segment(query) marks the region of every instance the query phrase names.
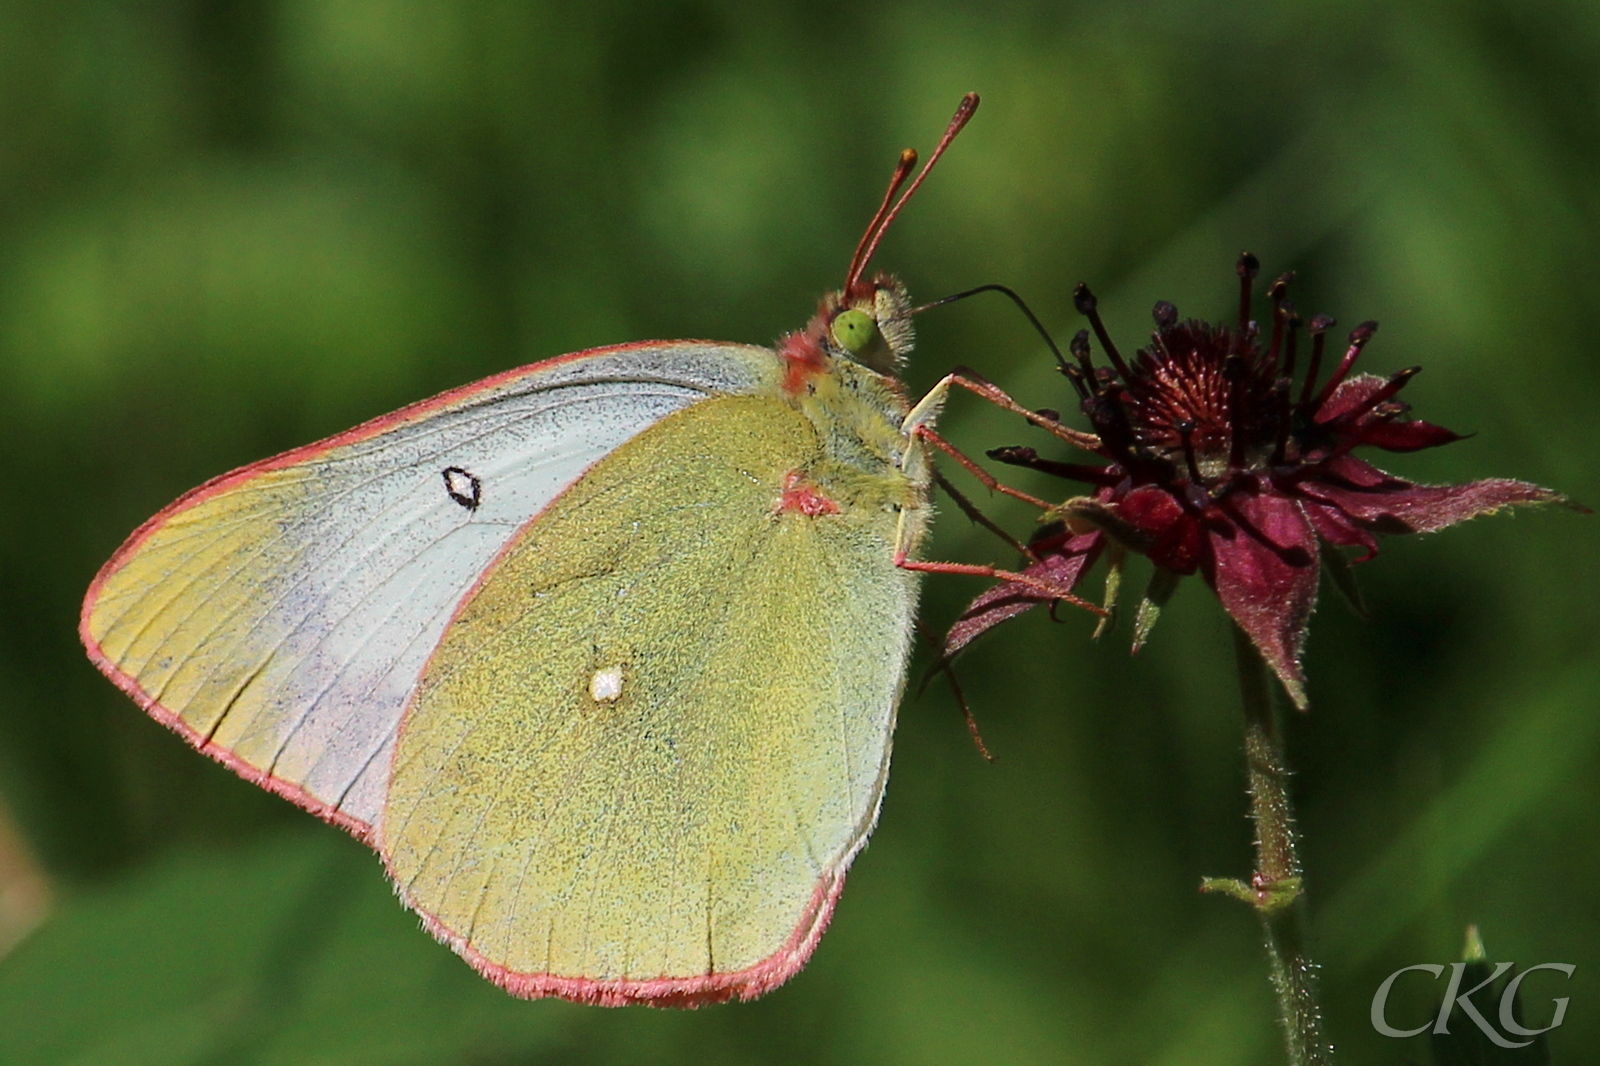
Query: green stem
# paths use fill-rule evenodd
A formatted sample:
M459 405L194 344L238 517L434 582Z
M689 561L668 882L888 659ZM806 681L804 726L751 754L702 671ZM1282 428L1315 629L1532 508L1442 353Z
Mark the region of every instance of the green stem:
M1255 831L1256 869L1248 893L1262 924L1290 1066L1332 1066L1332 1047L1321 1034L1321 1014L1316 995L1316 967L1306 955L1304 943L1304 905L1282 733L1268 669L1250 638L1236 625L1232 626L1245 722L1245 743L1251 816Z

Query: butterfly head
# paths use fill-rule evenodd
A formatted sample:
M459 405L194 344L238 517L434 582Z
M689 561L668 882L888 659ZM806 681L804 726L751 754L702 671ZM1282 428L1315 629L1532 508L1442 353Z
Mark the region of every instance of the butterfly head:
M919 159L914 149L903 150L884 197L855 250L842 289L827 296L805 330L786 337L780 347L790 366L790 386L796 387L806 374L824 369L832 359L846 358L884 375L896 373L913 346L912 308L904 286L890 274L865 275L866 267L891 223L977 108L979 99L976 93L966 94L937 146L914 180L905 186Z
M880 373L893 373L903 364L913 345L914 335L911 319L911 304L904 286L893 276L880 273L868 282L858 282L853 293L842 292L825 303L822 314L827 314L827 339L838 356L848 358Z
M825 297L805 329L785 337L779 347L788 367L786 386L791 393L797 391L812 374L824 372L837 360L849 360L882 375L894 375L910 352L914 339L911 303L903 285L891 275L881 273L868 280L858 281L852 290L840 290Z

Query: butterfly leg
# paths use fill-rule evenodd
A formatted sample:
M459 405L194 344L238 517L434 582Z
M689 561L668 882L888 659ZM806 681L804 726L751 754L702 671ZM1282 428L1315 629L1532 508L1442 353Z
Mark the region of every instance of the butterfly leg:
M959 574L982 577L1025 585L1054 599L1064 600L1099 615L1105 615L1105 610L1075 595L1070 589L1026 574L985 565L910 559L911 544L902 530L893 559L894 565L903 569L920 572ZM983 515L961 494L935 473L935 477L964 511L1019 549L1021 554L1031 557L1031 553Z
M933 474L934 483L947 494L970 520L993 533L1020 554L1037 563L1038 558L1031 548L1018 540L987 516L978 507L943 476L939 471L935 470Z
M947 375L916 404L902 422L901 431L913 439L920 439L948 455L993 492L999 492L1048 511L1055 505L1001 483L973 460L943 438L932 428L952 385L963 388L1006 410L1014 412L1075 446L1098 453L1101 445L1097 436L1067 427L1049 412L1035 412L1024 407L1000 389L968 369L962 368ZM907 473L915 479L925 458L922 453L914 452L907 457Z
M952 458L991 491L1007 495L1045 511L1051 510L1054 505L1048 502L1013 488L997 480L977 463L943 438L927 425L919 425L913 429L913 436L926 442Z
M1027 410L1000 390L969 371L959 371L946 376L915 405L902 423L902 431L915 442L937 448L954 458L989 487L1048 510L1053 505L1003 485L932 430L933 425L951 386L959 386L1021 415L1069 442L1091 449L1098 446L1098 437L1062 426L1056 419ZM986 565L910 559L913 543L903 533L898 539L893 561L895 566L916 572L960 574L1025 585L1054 599L1063 600L1102 616L1106 610L1077 596L1069 589L1030 575ZM906 460L906 472L914 477L928 457L922 447L913 447Z
M925 674L919 683L918 694L922 693L935 674L944 674L951 688L952 694L961 710L971 739L977 751L986 762L995 762L994 757L988 750L964 692L956 674L953 662L942 655L942 641L922 622L915 622L917 634L939 658Z
M932 388L929 395L949 393L950 386L958 386L974 395L979 395L997 407L1026 419L1050 434L1078 448L1102 455L1100 437L1061 424L1061 419L1053 418L1048 411L1031 411L1006 394L1001 387L984 380L978 372L964 367L958 367Z
M911 559L901 552L897 552L893 564L903 569L918 572L952 574L983 577L991 580L1023 585L1054 599L1063 600L1099 616L1106 615L1106 609L1076 596L1071 590L1051 582L1018 572L985 565Z

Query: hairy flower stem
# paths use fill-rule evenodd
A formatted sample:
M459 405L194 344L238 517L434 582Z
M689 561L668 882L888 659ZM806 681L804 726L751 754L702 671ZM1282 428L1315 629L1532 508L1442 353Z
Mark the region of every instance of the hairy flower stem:
M1290 1066L1331 1066L1332 1048L1321 1034L1321 1014L1315 991L1315 967L1306 954L1304 944L1304 909L1300 868L1295 847L1295 831L1281 727L1267 667L1251 639L1236 625L1232 626L1245 723L1245 743L1251 816L1255 831L1256 871L1244 893L1229 892L1247 898L1261 919Z

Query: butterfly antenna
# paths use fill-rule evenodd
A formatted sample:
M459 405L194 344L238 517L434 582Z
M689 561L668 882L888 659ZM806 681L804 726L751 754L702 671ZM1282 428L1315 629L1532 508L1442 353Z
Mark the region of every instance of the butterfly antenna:
M1058 364L1064 367L1069 365L1046 328L1019 294L1008 287L1000 284L990 283L944 297L914 308L910 311L910 315L917 315L929 310L988 292L998 292L1012 301L1042 338L1054 356Z
M863 236L848 269L844 291L848 293L855 287L884 235L900 211L920 186L949 145L974 114L979 104L979 94L969 92L960 103L940 141L916 177L895 202L894 197L917 161L917 153L909 148L903 151L883 202Z
M856 248L847 273L845 288L846 293L856 284L876 243L875 236L880 232L893 205L895 196L917 163L918 155L914 149L907 148L903 150L882 202L862 236Z

